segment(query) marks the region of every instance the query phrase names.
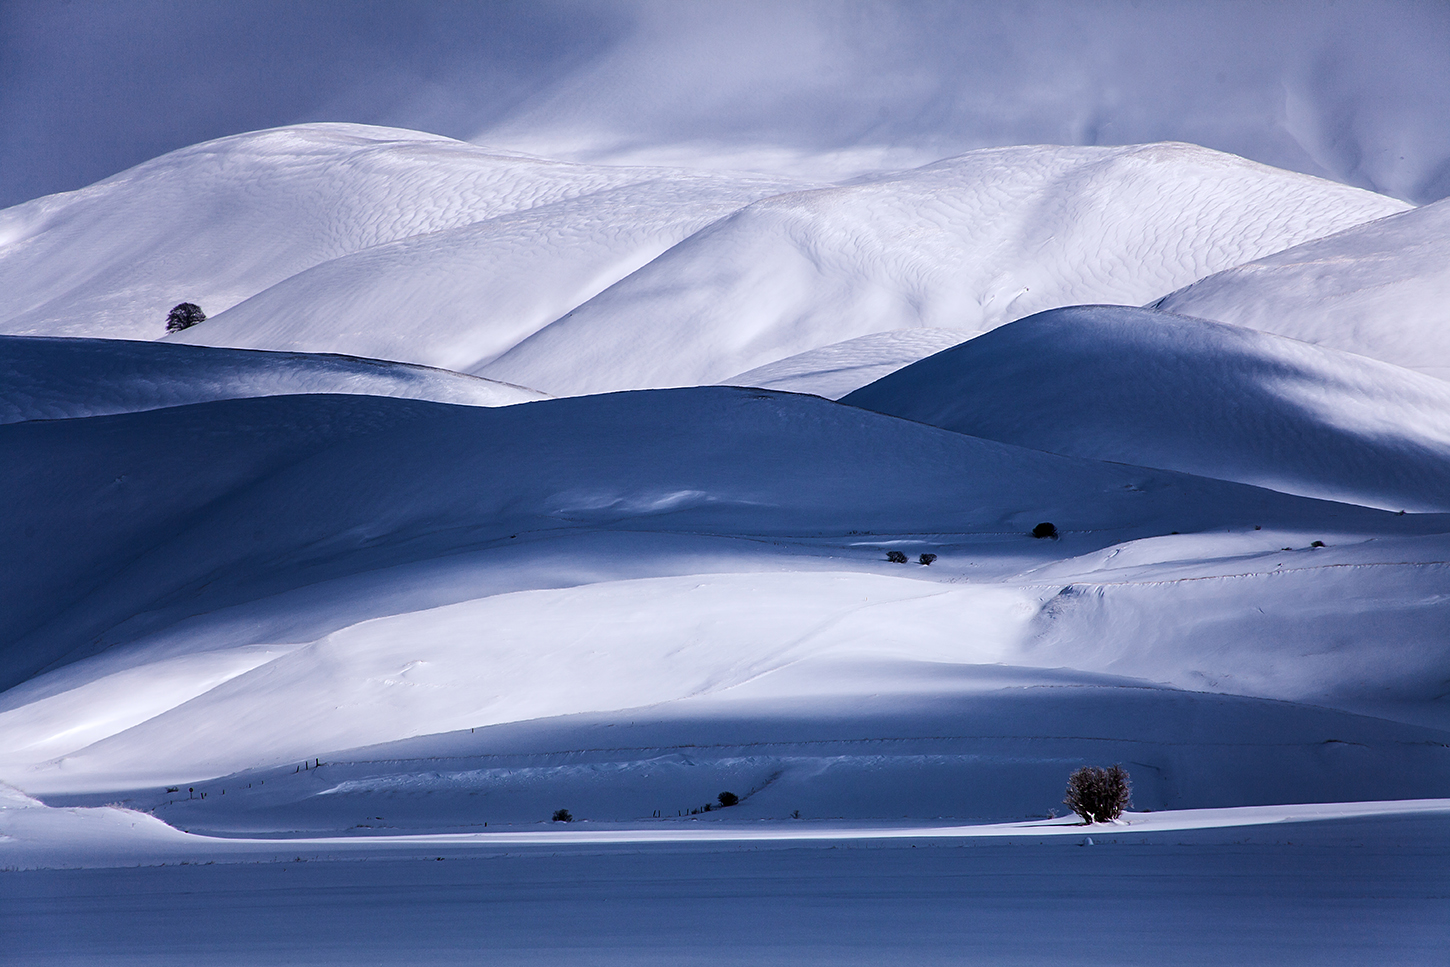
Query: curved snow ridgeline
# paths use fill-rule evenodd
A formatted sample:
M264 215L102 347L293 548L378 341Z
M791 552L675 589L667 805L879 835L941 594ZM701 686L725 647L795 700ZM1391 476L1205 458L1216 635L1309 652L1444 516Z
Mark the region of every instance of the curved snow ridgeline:
M446 371L405 364L341 356L264 352L99 339L0 336L0 423L124 413L213 400L315 393L391 396L471 405L496 406L546 398L531 390Z
M1115 305L1052 310L1004 326L909 366L844 397L842 402L980 437L1062 454L1177 470L1312 496L1398 510L1450 512L1450 383L1371 359L1266 333L1150 310Z
M664 168L573 165L497 153L430 134L326 123L239 135L177 151L80 191L39 199L0 213L0 331L14 334L160 338L167 309L181 301L197 302L212 318L170 339L218 346L347 354L441 366L561 394L717 382L780 359L875 332L924 326L976 332L1046 308L1082 302L1143 303L1215 272L1406 208L1392 199L1184 144L1085 148L1045 146L981 150L921 168L832 185Z
M1253 328L1379 359L1450 380L1450 199L1358 226L1213 275L1158 300L1153 307Z

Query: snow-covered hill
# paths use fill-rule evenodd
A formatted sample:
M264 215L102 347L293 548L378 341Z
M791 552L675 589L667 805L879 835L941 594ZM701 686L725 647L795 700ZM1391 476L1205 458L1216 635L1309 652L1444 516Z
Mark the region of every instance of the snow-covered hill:
M1029 147L978 151L914 170L764 199L692 236L475 373L561 394L715 382L789 356L870 333L917 327L945 327L977 332L1047 308L1082 303L1141 303L1192 280L1326 233L1405 208L1400 202L1253 164L1195 146L1166 144L1115 148Z
M1313 496L1399 510L1450 511L1450 384L1379 361L1253 330L1144 309L1102 306L1053 310L1014 322L898 371L845 397L843 402L981 437L1062 454L1178 470Z
M1356 225L1411 224L1400 202L1184 145L1001 148L834 185L675 169L563 165L404 132L325 124L239 136L176 153L87 189L3 212L4 329L45 334L0 339L0 535L0 782L78 804L126 796L181 824L218 831L345 830L380 814L413 831L532 821L561 794L588 816L631 823L691 810L724 786L745 795L735 817L781 819L798 809L845 819L1013 818L1056 807L1064 774L1083 762L1126 759L1152 808L1450 793L1446 577L1450 399L1439 380L1325 346L1143 308L1052 308L1089 299L1143 303L1202 277ZM156 342L76 338L76 332L158 336L166 308L184 298L213 311L207 322ZM581 395L592 390L717 382L745 383Z
M341 356L217 349L136 341L71 338L0 336L0 423L124 413L213 400L299 394L354 394L411 398L472 405L495 406L545 398L535 391L446 371L398 363Z
M575 238L570 270L601 288L654 254L720 213L781 188L777 180L723 177L659 168L589 167L503 153L420 132L351 124L311 124L231 136L168 154L78 191L43 198L0 212L0 290L5 292L0 330L14 334L160 338L168 309L180 301L194 301L212 316L311 267L377 246L444 233L446 238L428 244L415 267L450 251L448 231L565 203L557 218L512 227L534 248L553 234L566 249ZM239 332L227 346L332 351L375 356L387 330L422 317L433 323L431 345L487 302L460 311L448 301L444 319L428 301L411 302L400 292L401 301L380 307L381 320L331 317L321 330L332 339L307 338L315 303L288 304L293 338ZM601 193L597 210L621 217L601 225L583 200ZM645 199L643 225L629 226L626 216ZM589 222L608 250L601 254L588 246ZM407 281L426 295L435 285L415 276ZM344 299L357 280L334 277ZM511 226L504 226L495 249L507 249ZM402 360L428 363L436 361L420 350ZM487 273L488 261L465 270Z
M1379 359L1450 380L1450 200L1386 217L1217 273L1154 302L1156 308L1241 325Z
M1403 202L1187 145L1078 148L1043 146L979 151L932 165L831 186L681 169L571 165L505 154L415 132L328 123L238 135L172 153L80 191L39 199L0 213L0 330L13 334L160 338L167 309L183 300L200 304L210 319L167 340L216 346L347 354L445 367L561 394L718 382L778 360L868 334L925 327L974 332L1050 307L1085 302L1141 303L1220 270L1404 209Z

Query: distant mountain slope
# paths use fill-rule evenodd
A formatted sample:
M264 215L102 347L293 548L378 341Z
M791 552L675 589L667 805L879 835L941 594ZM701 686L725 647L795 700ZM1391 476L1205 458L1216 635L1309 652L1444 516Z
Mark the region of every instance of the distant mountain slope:
M211 316L309 267L381 244L417 237L625 186L665 179L708 188L733 183L729 178L664 169L575 165L507 154L420 132L353 124L308 124L226 137L167 154L81 190L37 199L0 213L0 331L16 334L154 338L163 335L167 309L183 300L196 302ZM365 321L349 320L331 342L303 341L309 349L368 355L368 347L349 344L346 333L369 328ZM742 195L737 205L781 187L777 180ZM299 348L277 341L252 348ZM306 317L303 305L294 307L293 324ZM689 230L684 228L660 246L676 241Z
M546 398L535 391L436 369L354 357L263 352L120 340L0 336L0 423L106 415L217 400L311 393L375 395L484 406L497 406Z
M1138 308L1094 306L1053 310L1012 323L905 368L843 398L843 402L977 436L1053 452L1170 469L1250 483L1282 491L1388 508L1421 511L1450 511L1450 384L1378 361L1248 329Z
M1355 227L1213 275L1168 295L1153 304L1155 308L1254 328L1368 356L1450 380L1450 199Z
M305 269L168 340L209 345L312 351L341 351L440 366L458 371L475 370L694 232L760 196L780 189L779 183L673 173L656 176L634 172L645 180L376 246Z
M167 341L274 350L343 353L441 366L561 394L716 382L792 355L878 332L921 327L980 331L1040 309L1083 302L1140 303L1222 269L1406 208L1402 202L1192 146L1171 144L1105 148L1029 147L983 150L921 168L826 187L755 175L650 167L575 165L505 154L431 135L361 125L317 124L237 135L171 153L80 191L35 200L0 213L0 333L161 339L166 310L182 300L199 303L211 318Z
M1021 147L975 151L947 161L836 187L780 195L762 200L704 229L476 372L560 394L714 382L792 355L874 332L918 326L984 330L1046 308L1083 303L1140 303L1208 274L1406 207L1400 202L1189 145L1161 144L1111 148Z

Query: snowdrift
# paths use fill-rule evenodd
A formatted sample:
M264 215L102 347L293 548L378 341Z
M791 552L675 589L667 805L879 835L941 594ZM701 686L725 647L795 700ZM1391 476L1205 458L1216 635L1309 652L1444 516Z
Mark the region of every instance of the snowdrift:
M543 394L510 385L419 366L341 356L216 349L125 340L0 336L0 423L106 415L216 400L299 394L354 394L411 398L470 405L495 406L545 398Z
M1450 201L1443 201L1393 215L1220 272L1154 302L1155 308L1249 327L1375 358L1450 380Z
M1397 510L1450 511L1450 384L1371 359L1247 329L1143 309L1101 306L1053 310L1007 325L903 369L843 398L843 402L981 437L1057 453L1169 469L1249 483L1282 491Z

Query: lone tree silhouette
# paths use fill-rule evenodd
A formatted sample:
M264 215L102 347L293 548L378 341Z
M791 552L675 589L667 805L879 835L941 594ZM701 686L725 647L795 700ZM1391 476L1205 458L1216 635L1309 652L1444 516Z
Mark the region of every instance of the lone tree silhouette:
M168 315L166 326L167 332L177 332L191 327L207 319L205 312L197 305L189 302L183 302L172 308Z
M1070 775L1064 802L1088 824L1113 821L1131 804L1131 785L1129 775L1121 766L1116 764L1106 769L1088 766L1080 768Z
M573 817L569 810L565 809L559 809L552 814L552 822L563 822L567 823L573 821Z

